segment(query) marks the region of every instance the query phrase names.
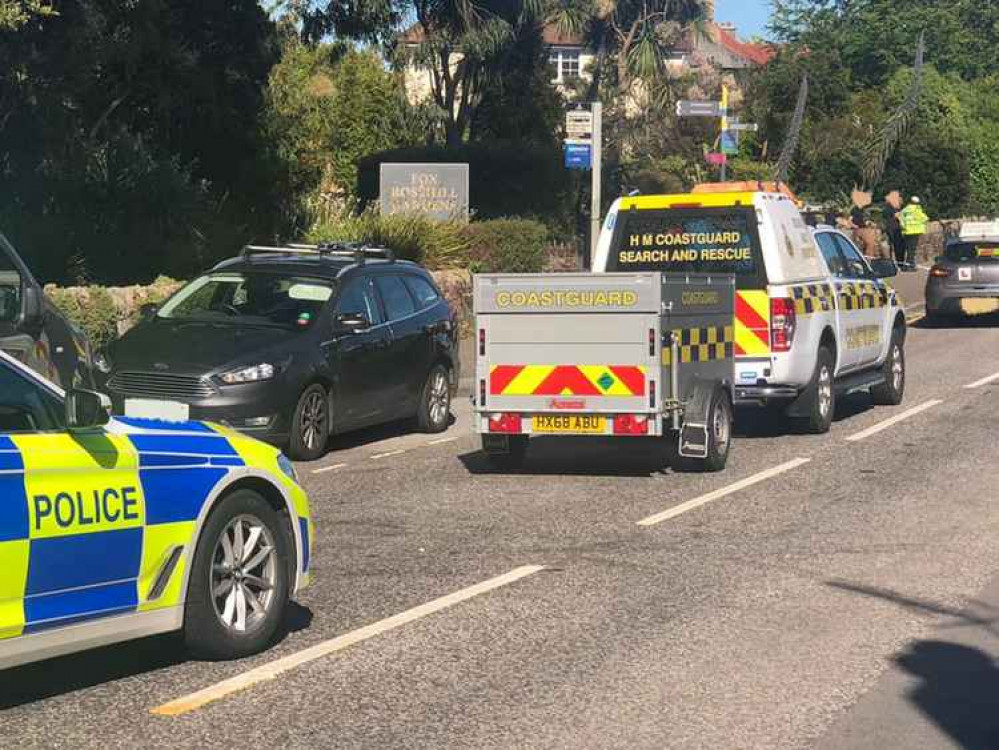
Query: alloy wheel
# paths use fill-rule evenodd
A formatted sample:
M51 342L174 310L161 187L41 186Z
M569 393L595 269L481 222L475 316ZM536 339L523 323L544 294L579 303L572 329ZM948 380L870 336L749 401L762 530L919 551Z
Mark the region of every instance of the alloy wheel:
M325 425L327 417L325 399L320 392L312 392L308 397L302 408L299 427L302 442L311 452L321 448L320 441L325 432Z
M903 356L901 348L898 344L893 344L892 355L892 384L895 391L900 392L904 384L904 371Z
M448 379L444 371L439 369L434 372L428 395L429 403L429 415L434 425L443 425L447 418L450 404Z
M278 571L278 562L275 543L270 531L260 519L252 515L240 515L229 522L216 543L210 574L210 588L213 605L220 622L227 630L243 633L252 630L267 617L273 604Z
M714 442L719 455L725 455L728 449L729 442L731 438L731 422L728 403L726 399L720 399L714 412L713 425L712 424Z
M821 416L824 418L828 416L830 412L832 403L832 381L831 374L828 367L824 365L819 372L818 385L818 405Z

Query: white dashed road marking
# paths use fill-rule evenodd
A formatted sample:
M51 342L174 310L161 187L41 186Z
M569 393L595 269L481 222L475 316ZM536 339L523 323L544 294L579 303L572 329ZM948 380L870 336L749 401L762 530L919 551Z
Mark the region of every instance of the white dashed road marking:
M863 440L881 432L897 424L943 403L943 401L934 399L926 402L920 405L892 417L867 429L850 436L846 438L847 441L854 442Z
M543 570L543 566L532 565L520 567L502 575L458 591L348 633L253 669L204 689L151 709L152 714L164 716L176 716L188 713L237 692L245 690L263 682L272 680L293 669L343 650L351 646L499 588L509 585Z
M346 467L348 464L341 463L330 466L314 470L311 473L314 475L326 473L338 470Z
M994 382L999 381L999 373L986 377L965 386L966 389L974 389L990 384Z
M400 455L406 453L406 450L400 449L401 450L396 450L378 454L371 456L371 460L379 460Z
M810 458L802 457L764 471L728 486L704 495L637 522L639 526L650 527L671 519L712 502L799 467L811 461Z
M449 437L430 441L428 444L431 445L437 445L449 443L459 440L459 437Z

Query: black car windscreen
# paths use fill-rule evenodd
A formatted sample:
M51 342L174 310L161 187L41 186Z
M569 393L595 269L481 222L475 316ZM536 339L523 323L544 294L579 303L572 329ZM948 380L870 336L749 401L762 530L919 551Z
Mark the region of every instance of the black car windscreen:
M608 271L631 272L653 271L679 273L718 274L735 274L743 281L761 276L760 247L754 209L732 207L652 210L646 209L625 210L620 213L608 261Z

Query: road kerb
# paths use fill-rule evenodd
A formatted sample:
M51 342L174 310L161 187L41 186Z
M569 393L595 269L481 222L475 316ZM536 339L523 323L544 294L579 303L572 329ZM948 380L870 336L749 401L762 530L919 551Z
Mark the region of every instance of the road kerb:
M502 575L452 593L427 603L279 659L208 687L151 709L150 713L161 716L177 716L189 713L221 699L264 682L271 681L292 670L355 645L369 639L499 588L509 585L543 570L544 566L530 565L520 567Z

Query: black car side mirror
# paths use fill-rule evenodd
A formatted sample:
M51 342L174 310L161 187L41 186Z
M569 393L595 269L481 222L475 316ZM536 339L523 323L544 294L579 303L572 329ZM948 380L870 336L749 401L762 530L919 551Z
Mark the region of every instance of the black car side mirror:
M898 268L894 260L881 258L879 259L872 259L870 263L872 270L877 277L882 279L891 278L898 276Z
M335 321L335 329L337 333L358 333L368 329L371 325L367 318L362 314L356 313L337 314Z
M105 395L86 390L72 390L67 393L65 398L66 424L69 430L84 430L97 428L106 425L110 420L109 412L111 407L110 399Z
M142 318L147 320L153 318L158 312L160 308L160 305L156 303L145 303L140 308L140 314Z

